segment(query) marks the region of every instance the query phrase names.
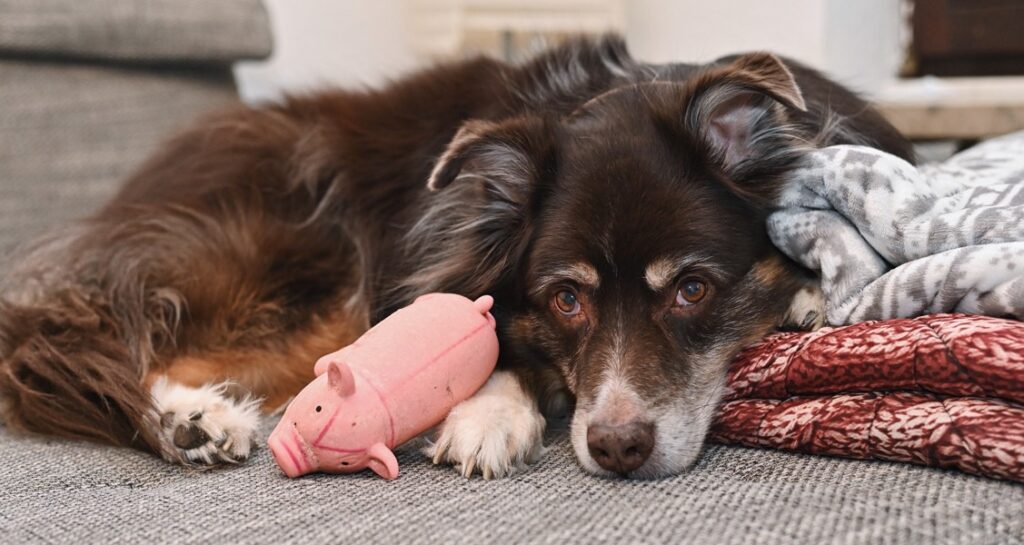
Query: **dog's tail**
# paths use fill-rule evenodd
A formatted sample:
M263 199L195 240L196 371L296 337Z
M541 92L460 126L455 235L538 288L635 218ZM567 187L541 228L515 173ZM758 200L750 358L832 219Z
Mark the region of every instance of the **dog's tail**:
M6 423L12 428L38 433L133 447L158 453L159 442L151 434L155 429L151 398L142 386L138 370L132 365L131 356L107 303L70 290L50 295L47 300L24 306L4 302L0 308L0 398Z
M160 454L159 421L152 398L143 385L148 354L152 354L154 325L169 321L153 315L152 299L131 294L141 289L140 282L132 281L131 271L120 271L121 279L89 277L88 271L102 269L94 263L82 263L73 243L62 242L36 247L36 251L17 259L24 266L0 285L0 383L0 408L7 426L17 430L136 448Z

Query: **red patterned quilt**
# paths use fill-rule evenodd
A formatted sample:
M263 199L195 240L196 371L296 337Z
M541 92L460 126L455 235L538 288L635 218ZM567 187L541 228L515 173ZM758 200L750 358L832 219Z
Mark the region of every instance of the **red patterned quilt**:
M960 470L979 475L1024 481L1024 322L977 316L941 314L908 319L869 322L843 327L822 329L812 333L778 333L743 352L731 366L728 393L710 433L713 442L775 448L851 458L899 461Z

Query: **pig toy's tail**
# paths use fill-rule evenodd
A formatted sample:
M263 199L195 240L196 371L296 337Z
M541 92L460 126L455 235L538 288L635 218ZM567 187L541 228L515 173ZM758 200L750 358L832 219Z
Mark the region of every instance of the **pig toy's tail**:
M492 327L496 327L496 322L494 316L488 311L493 307L494 299L491 295L483 295L473 302L476 309L484 315Z
M491 295L483 295L474 301L474 305L482 314L487 312L493 307L494 299Z

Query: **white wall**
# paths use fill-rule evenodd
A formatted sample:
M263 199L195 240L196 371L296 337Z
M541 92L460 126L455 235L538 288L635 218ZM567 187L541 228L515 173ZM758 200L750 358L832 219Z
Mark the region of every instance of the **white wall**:
M638 57L654 62L685 61L689 62L708 61L727 54L743 51L768 49L819 65L824 61L821 26L825 12L825 3L821 0L728 0L718 1L696 0L634 0L630 5L626 32L632 52Z
M846 84L863 91L876 92L895 76L900 58L899 40L900 16L899 0L633 0L630 4L626 34L632 51L637 57L656 62L685 61L704 62L731 53L753 50L769 50L800 60L825 71Z
M825 16L825 58L822 66L841 82L855 89L871 94L876 94L895 81L904 57L903 47L904 27L901 18L900 0L829 0Z
M626 0L626 36L634 56L652 62L687 61L707 61L726 54L748 50L772 50L816 66L856 89L870 93L880 89L894 76L899 60L899 0ZM237 69L242 96L250 100L276 97L283 91L302 91L333 84L349 86L380 83L416 66L421 60L415 55L408 34L405 0L267 0L276 39L275 53L269 62L245 63Z
M241 63L235 69L242 97L250 101L277 97L283 92L301 92L329 85L355 86L378 84L415 66L417 62L405 34L405 9L403 0L264 0L270 13L275 40L274 54L268 61Z

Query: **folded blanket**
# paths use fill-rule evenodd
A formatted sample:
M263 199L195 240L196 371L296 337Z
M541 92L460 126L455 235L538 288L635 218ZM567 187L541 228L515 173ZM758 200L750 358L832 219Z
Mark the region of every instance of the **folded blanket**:
M720 443L773 448L862 459L892 460L959 469L973 474L1024 481L1024 323L997 318L948 314L865 323L807 333L779 333L744 351L732 365L729 377L730 392L720 408L709 438Z
M769 235L782 252L820 274L828 321L833 325L858 324L813 332L777 334L744 352L733 365L729 380L731 392L720 409L711 437L719 442L866 459L892 460L955 468L975 474L1024 481L1024 323L989 317L944 314L897 320L945 311L1024 319L1024 132L987 141L940 164L917 168L892 155L862 146L835 146L813 152L793 178L768 221Z
M793 259L821 275L828 322L835 325L953 311L1024 319L1024 132L994 139L963 152L943 164L915 168L897 157L863 146L835 146L813 152L780 199L781 208L769 217L768 230L774 244Z

